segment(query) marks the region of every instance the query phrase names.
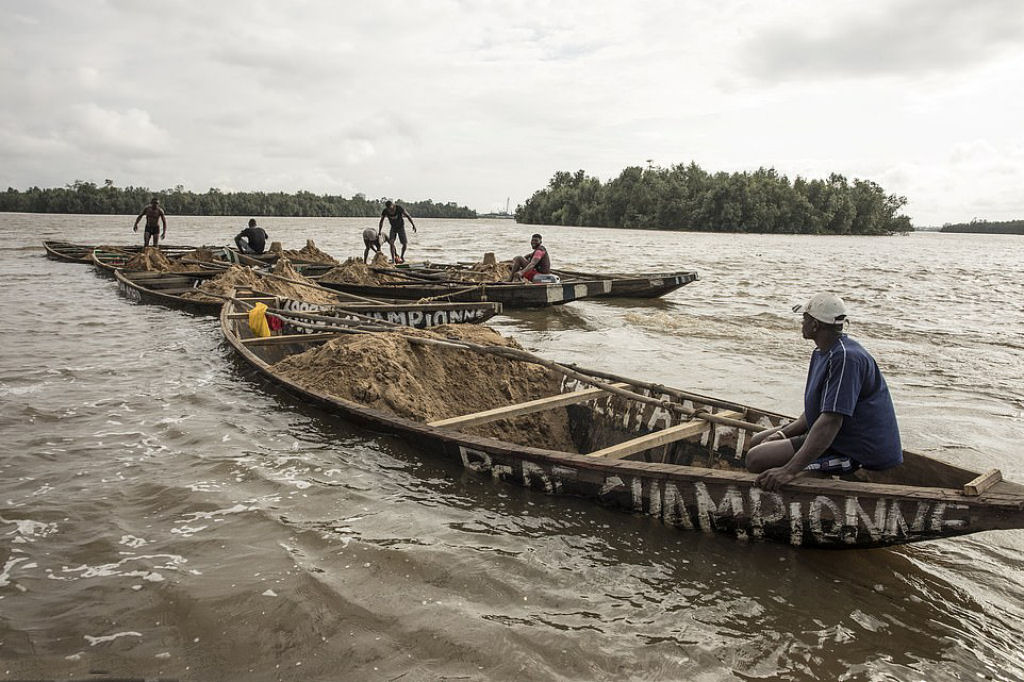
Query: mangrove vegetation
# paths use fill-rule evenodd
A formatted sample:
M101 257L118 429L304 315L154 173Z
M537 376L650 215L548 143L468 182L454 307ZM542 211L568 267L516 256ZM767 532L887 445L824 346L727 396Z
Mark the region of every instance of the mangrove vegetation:
M304 191L292 194L281 192L224 192L214 187L203 193L187 191L180 185L173 189L155 191L145 187L116 187L110 179L102 185L78 180L62 188L43 189L36 187L21 191L9 187L5 193L0 194L0 212L135 215L156 196L168 214L178 215L231 216L249 215L291 217L378 217L382 211L384 199L368 199L361 193L348 198L332 195L319 195ZM451 202L440 204L430 200L416 201L396 200L416 218L477 218L477 212Z
M574 172L557 172L546 187L534 193L516 212L517 222L574 226L729 232L885 235L913 231L910 218L899 213L907 198L888 194L877 183L856 179L851 182L835 173L823 180L797 177L793 181L771 169L733 173L709 173L694 163L667 168L630 166L621 172L619 176L605 183L581 170Z
M941 228L940 232L963 233L1006 234L1024 234L1024 220L998 221L991 221L975 219L968 223L946 224Z

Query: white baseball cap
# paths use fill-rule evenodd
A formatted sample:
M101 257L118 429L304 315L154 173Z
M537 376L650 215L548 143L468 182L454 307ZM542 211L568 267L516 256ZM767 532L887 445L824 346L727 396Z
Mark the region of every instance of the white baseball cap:
M793 306L793 312L800 314L807 314L824 323L834 325L842 324L847 321L847 313L844 301L836 295L829 293L819 293L812 297L806 304Z

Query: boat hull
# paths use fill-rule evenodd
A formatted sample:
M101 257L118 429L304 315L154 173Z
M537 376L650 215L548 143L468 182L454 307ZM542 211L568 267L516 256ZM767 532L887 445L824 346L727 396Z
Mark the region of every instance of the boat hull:
M487 284L428 284L366 285L320 281L322 286L348 293L375 298L394 298L406 300L429 299L468 302L498 301L507 309L550 306L610 294L612 284L606 280L589 280L570 283L546 284L527 284L509 283Z
M273 363L309 346L301 344L254 348L242 342L247 332L229 320L227 304L220 315L227 341L259 374L303 401L320 406L354 423L402 438L419 451L441 457L476 474L500 482L512 483L553 495L572 495L652 517L677 528L707 533L724 533L742 540L769 540L801 547L846 548L886 546L955 536L987 530L1024 527L1024 487L1008 482L972 498L961 487L977 475L909 452L905 455L921 469L936 469L939 486L801 477L778 492L763 491L753 483L757 477L744 471L718 467L722 462L740 463L749 431L715 422L696 438L645 451L639 459L617 459L539 449L418 422L309 389L273 371ZM598 398L567 407L582 453L678 426L682 422L670 411L603 393ZM745 421L764 427L786 423L788 417L711 399L705 402L691 395L684 403L717 416L739 412ZM635 393L664 400L678 399L677 395L638 385ZM564 381L563 393L579 388L572 380Z
M422 329L440 325L484 322L502 311L499 303L443 303L423 304L390 301L345 303L344 305L319 304L288 298L259 294L273 300L272 307L296 313L313 313L345 320L355 320L362 316L388 323ZM119 293L129 300L138 303L159 304L202 315L218 315L224 301L197 300L181 294L196 289L206 281L220 273L216 271L183 274L143 272L127 272L118 269L115 273ZM315 333L315 326L327 324L312 322L313 329L301 328L291 329L291 333Z

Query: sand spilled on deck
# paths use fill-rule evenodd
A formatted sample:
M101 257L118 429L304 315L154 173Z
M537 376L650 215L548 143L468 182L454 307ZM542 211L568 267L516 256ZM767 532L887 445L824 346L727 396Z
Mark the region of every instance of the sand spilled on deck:
M480 345L498 345L521 348L514 340L502 336L488 327L472 325L439 326L432 331L409 329L393 332L344 335L325 344L276 363L273 369L305 387L418 421L432 421L486 410L559 394L561 375L538 365L455 348L410 343L405 337L461 340ZM577 453L570 434L567 413L563 407L507 420L503 420L464 429L468 433L493 437L524 445Z

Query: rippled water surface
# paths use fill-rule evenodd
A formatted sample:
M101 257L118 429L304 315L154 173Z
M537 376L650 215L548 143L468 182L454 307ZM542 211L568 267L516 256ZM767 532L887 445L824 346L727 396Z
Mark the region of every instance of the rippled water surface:
M994 532L891 549L863 551L816 551L674 530L652 520L490 481L418 452L415 444L361 430L272 389L234 359L213 319L128 302L92 267L45 260L40 241L53 237L88 243L133 243L132 217L0 215L4 323L0 330L0 417L4 446L0 470L0 679L141 676L202 680L423 680L1024 679L1024 532ZM541 227L556 267L619 271L698 270L701 280L657 301L582 302L496 317L492 325L548 358L596 367L790 413L799 413L809 347L790 308L822 288L842 294L852 310L852 332L874 353L890 381L906 446L975 470L999 467L1007 479L1024 481L1020 443L1024 421L1024 241L1020 237L925 234L887 238L693 234ZM486 250L504 257L526 252L533 228L506 221L418 220L409 259L478 260ZM309 237L328 253L361 256L360 231L376 221L353 219L265 219L270 238L299 249ZM168 243L228 243L245 219L171 217Z

